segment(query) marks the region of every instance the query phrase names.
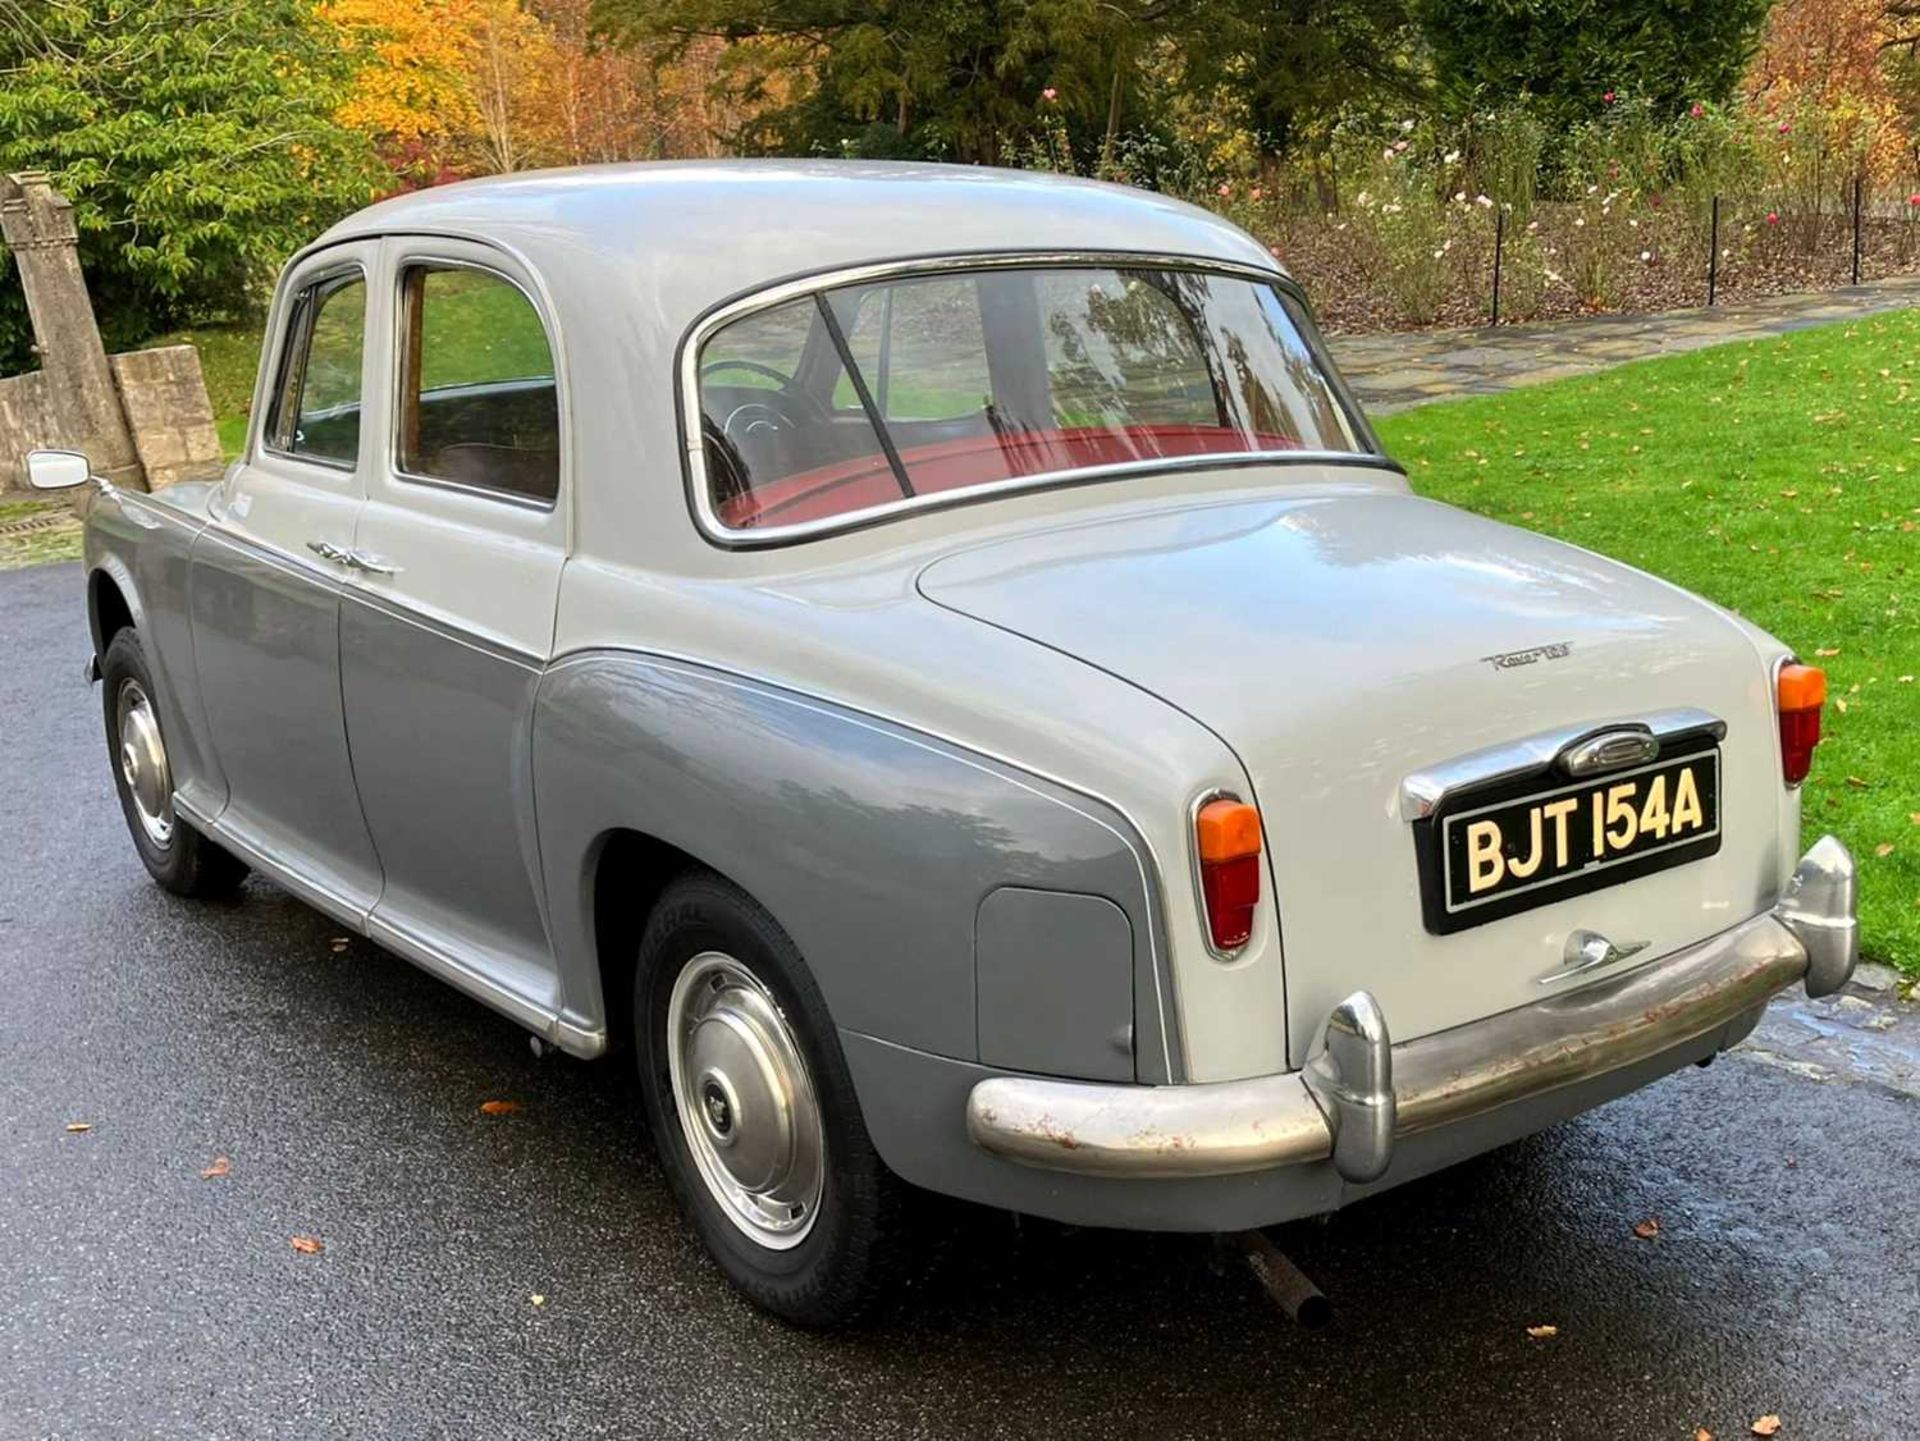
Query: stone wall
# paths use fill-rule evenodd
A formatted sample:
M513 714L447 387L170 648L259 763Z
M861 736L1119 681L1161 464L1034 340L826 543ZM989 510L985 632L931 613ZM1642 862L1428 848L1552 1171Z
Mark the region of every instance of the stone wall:
M119 485L150 488L220 464L221 452L197 354L189 345L106 356L78 259L77 234L69 202L53 190L43 172L0 174L0 238L11 255L25 295L42 369L0 381L0 492L25 486L24 453L37 447L85 452L96 474Z
M219 469L222 453L196 350L190 344L123 353L109 357L115 393L131 433L139 464L149 489ZM32 449L73 447L69 430L53 401L52 386L44 370L0 379L0 494L27 487L24 456Z
M109 360L116 388L150 490L219 467L221 447L197 352L190 344L116 354Z
M50 444L48 437L63 435L64 429L52 403L51 388L44 372L34 372L0 379L0 493L26 485L24 459L26 451Z

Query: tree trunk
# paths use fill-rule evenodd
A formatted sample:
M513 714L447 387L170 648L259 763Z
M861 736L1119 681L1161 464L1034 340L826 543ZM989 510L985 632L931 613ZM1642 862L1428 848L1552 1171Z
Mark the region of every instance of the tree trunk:
M1109 100L1098 175L1104 179L1112 178L1115 167L1115 153L1122 114L1123 85L1127 63L1122 56L1116 54L1110 87Z

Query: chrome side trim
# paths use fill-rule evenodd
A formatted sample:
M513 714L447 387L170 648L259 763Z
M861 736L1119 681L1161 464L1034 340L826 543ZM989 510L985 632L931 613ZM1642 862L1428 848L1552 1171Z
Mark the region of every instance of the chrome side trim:
M1163 1178L1227 1175L1333 1158L1345 1178L1358 1184L1384 1173L1393 1140L1469 1119L1500 1106L1595 1078L1718 1032L1720 1045L1732 1044L1750 1029L1750 1018L1773 995L1803 977L1810 989L1845 982L1837 963L1851 952L1835 943L1824 970L1819 947L1852 932L1853 867L1843 848L1829 837L1812 848L1779 906L1661 960L1571 992L1389 1048L1385 1020L1364 992L1348 998L1330 1019L1324 1049L1306 1071L1231 1082L1155 1087L1108 1085L1021 1076L996 1076L974 1086L965 1120L972 1141L991 1153L1029 1166L1088 1175Z
M1698 708L1676 708L1631 718L1559 727L1447 760L1408 775L1402 781L1399 797L1401 819L1411 822L1429 817L1457 793L1494 783L1549 772L1564 755L1569 764L1584 742L1600 742L1625 733L1640 733L1655 742L1655 755L1663 743L1680 736L1702 731L1722 740L1727 732L1724 720Z
M1402 467L1378 450L1245 452L1241 454L1169 458L1095 466L1014 478L902 499L845 516L764 528L740 529L727 526L714 510L706 467L699 388L699 355L707 339L730 322L797 298L899 276L993 269L1138 266L1229 275L1277 287L1305 308L1307 299L1298 284L1280 269L1209 257L1121 250L1076 250L1035 252L981 252L881 262L802 275L724 302L698 319L680 342L676 371L682 443L690 504L697 526L706 538L725 548L756 548L864 528L910 512L935 509L996 496L1148 474L1266 464L1364 465L1405 474ZM1349 430L1357 444L1378 443L1345 385L1333 385Z
M304 876L277 852L238 830L224 819L215 820L177 791L174 798L175 807L194 827L293 894L298 899L359 934L366 934L369 908L358 904L324 884Z
M341 596L388 618L533 673L541 672L547 659L539 653L458 627L419 608L407 604L389 593L373 589L364 582L351 577L342 577L338 583Z
M585 1031L573 1023L562 1023L560 1013L507 987L457 955L397 925L376 913L370 917L366 933L369 939L390 950L559 1047L583 1059L594 1059L606 1049L606 1031Z
M230 824L212 819L176 792L173 805L195 827L304 902L340 924L399 955L530 1030L563 1051L586 1060L604 1054L609 1040L605 1029L587 1029L561 1013L506 988L459 957L396 926L322 884L303 876L278 854L236 831Z

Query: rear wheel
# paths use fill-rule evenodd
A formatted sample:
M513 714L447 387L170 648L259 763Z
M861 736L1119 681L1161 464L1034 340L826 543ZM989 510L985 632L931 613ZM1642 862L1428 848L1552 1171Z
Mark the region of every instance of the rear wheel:
M906 1221L907 1188L887 1171L867 1137L846 1065L817 987L792 942L763 909L736 886L708 873L691 873L668 887L652 914L641 946L635 990L635 1039L646 1111L669 1182L709 1250L730 1279L757 1304L799 1325L834 1326L855 1321L900 1277L911 1243Z
M176 813L171 766L154 700L154 685L137 631L124 627L114 635L101 662L104 720L116 786L130 834L147 871L167 890L188 897L212 898L232 895L247 874L246 865L192 828Z

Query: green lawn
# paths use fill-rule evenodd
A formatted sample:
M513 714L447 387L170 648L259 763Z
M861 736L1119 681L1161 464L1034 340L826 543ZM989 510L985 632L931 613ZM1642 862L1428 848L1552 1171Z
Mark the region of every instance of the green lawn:
M1378 430L1422 493L1595 549L1673 580L1742 613L1827 670L1832 687L1825 732L1805 794L1806 837L1832 831L1851 847L1861 867L1864 949L1920 975L1920 471L1920 310L1770 340L1725 346L1491 397L1428 406L1383 420Z

